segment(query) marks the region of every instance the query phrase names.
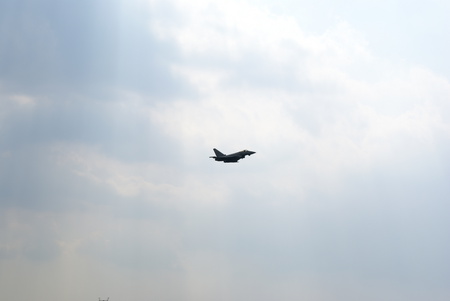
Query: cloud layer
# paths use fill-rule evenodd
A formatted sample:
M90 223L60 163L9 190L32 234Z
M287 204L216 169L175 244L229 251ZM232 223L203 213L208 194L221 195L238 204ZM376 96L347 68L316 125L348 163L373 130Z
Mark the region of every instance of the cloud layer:
M295 11L275 10L270 3L191 1L80 1L76 4L46 0L40 5L25 1L5 1L0 10L2 26L0 55L0 293L1 299L95 299L108 296L113 300L155 299L172 300L248 299L321 300L447 300L450 294L448 289L450 244L448 234L450 150L449 79L429 66L391 60L370 43L374 31L355 28L359 21L343 15L323 30L311 30ZM216 163L207 158L215 147L226 153L245 148L258 152L237 164Z

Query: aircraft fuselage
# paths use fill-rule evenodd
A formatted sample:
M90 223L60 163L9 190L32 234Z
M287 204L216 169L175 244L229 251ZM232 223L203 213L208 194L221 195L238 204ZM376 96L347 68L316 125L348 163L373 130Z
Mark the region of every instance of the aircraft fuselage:
M245 150L238 152L232 154L226 155L222 153L216 149L213 149L216 155L216 156L209 157L215 159L215 161L221 161L225 163L236 163L241 159L245 158L247 155L249 156L255 153L255 152L247 150Z

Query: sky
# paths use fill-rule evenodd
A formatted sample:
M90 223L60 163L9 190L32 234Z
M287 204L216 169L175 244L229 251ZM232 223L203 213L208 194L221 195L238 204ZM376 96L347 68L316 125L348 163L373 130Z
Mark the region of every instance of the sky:
M0 299L5 300L139 300L192 301L221 300L396 301L449 300L450 294L450 58L448 1L359 0L319 1L265 0L223 1L197 0L1 0L0 5ZM213 147L227 154L247 148L257 153L233 165L212 161Z

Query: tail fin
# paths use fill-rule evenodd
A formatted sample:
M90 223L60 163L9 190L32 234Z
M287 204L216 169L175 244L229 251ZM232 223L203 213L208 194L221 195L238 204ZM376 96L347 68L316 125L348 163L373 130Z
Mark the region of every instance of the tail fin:
M222 157L226 155L222 153L218 150L214 148L215 149L213 149L217 157Z

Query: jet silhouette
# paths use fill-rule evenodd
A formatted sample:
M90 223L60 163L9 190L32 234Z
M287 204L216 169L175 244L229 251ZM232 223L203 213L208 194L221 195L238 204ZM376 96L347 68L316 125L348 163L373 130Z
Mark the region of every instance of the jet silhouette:
M241 159L245 158L245 156L249 156L255 153L255 152L247 150L245 150L238 152L232 154L226 155L222 153L218 150L214 148L214 153L215 151L216 156L211 156L209 157L215 159L215 161L222 161L225 163L236 163Z

